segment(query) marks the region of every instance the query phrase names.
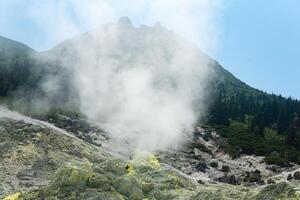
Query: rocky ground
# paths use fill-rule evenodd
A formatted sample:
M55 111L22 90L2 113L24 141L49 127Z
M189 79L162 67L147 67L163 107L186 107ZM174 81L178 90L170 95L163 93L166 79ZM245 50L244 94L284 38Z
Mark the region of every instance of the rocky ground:
M171 150L157 154L158 158L165 163L167 163L187 174L199 182L215 183L220 182L235 185L244 185L248 186L253 185L263 185L282 181L283 180L295 181L299 180L298 173L300 166L292 163L290 167L282 167L274 165L267 165L264 161L264 157L244 155L233 160L228 154L224 153L223 147L226 142L226 140L222 138L213 130L209 128L204 128L198 127L193 136L190 137L188 143L178 150L178 149Z
M130 149L124 150L121 145L116 143L110 139L108 134L85 120L59 115L54 118L48 119L50 123L33 119L5 109L0 108L0 198L8 199L124 199L128 200L143 199L260 199L300 199L298 190L300 175L299 166L295 165L288 168L281 168L277 166L267 166L263 161L263 157L243 156L237 159L232 159L222 151L222 146L226 141L208 127L198 128L185 145L179 148L157 153L155 155L138 152L133 153Z

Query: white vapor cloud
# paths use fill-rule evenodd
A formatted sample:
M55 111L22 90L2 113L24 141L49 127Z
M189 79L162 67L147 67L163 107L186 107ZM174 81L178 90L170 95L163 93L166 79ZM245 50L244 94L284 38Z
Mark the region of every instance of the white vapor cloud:
M207 82L213 75L208 57L201 53L198 47L205 51L211 51L216 48L218 33L215 19L221 6L221 1L217 0L129 0L125 1L107 0L67 0L63 1L53 0L30 0L29 15L34 21L47 35L47 40L51 43L68 38L90 29L95 31L76 38L73 43L69 39L66 43L70 42L69 54L64 55L66 60L71 55L73 62L71 66L74 73L74 83L79 92L81 109L87 116L109 131L114 139L128 142L134 147L149 151L160 150L184 141L184 133L190 132L199 117L203 117L207 108L204 101L207 96ZM100 26L109 22L116 22L120 16L129 16L133 21L134 27L126 24L120 25L112 24ZM156 26L151 28L144 26L138 27L142 24L153 26L158 20L163 26L188 39L186 40L166 29ZM191 45L188 41L193 42L197 45ZM195 101L197 105L197 111L195 107Z

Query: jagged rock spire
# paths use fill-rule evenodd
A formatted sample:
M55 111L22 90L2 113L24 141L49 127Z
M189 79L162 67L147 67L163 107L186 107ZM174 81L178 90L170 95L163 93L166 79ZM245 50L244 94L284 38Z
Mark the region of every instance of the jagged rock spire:
M118 24L123 25L131 26L132 24L129 18L130 17L125 16L120 18L119 17Z

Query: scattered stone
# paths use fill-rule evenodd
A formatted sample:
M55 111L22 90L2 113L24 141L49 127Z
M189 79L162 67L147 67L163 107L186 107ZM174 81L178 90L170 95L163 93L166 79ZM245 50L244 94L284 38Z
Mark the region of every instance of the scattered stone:
M288 179L289 181L293 179L292 173L291 175L290 173L287 177L287 181Z

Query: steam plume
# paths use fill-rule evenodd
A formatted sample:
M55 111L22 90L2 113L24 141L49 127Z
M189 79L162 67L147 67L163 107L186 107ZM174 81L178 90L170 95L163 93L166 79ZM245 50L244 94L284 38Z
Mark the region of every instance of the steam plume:
M180 0L176 1L168 0L121 1L123 5L118 1L95 0L87 1L80 0L52 1L41 1L32 0L29 15L46 33L49 41L58 41L65 38L69 38L87 29L95 30L71 41L64 42L70 46L69 51L74 52L76 56L71 58L73 63L65 64L72 68L74 75L74 84L79 92L81 110L91 119L98 122L100 126L105 127L116 140L129 141L132 146L147 150L159 150L184 141L184 133L190 132L197 120L205 115L207 106L205 102L207 95L208 81L213 75L208 57L199 51L199 47L207 52L215 48L217 37L214 18L219 8L219 1L203 0ZM119 16L127 15L134 19L135 27L128 18L123 18L116 24L112 23L98 27L109 21L116 21ZM179 36L158 24L152 27L140 24L153 24L158 21L168 28L181 35ZM197 46L191 45L190 41L194 42ZM181 36L185 36L188 40L182 39Z
M159 26L153 28L145 27L137 28L133 27L128 18L121 18L118 24L110 24L82 37L80 41L76 43L75 48L78 53L78 61L74 68L76 84L79 89L81 100L81 108L89 117L103 126L118 140L125 140L136 147L148 150L162 149L173 144L177 144L183 140L184 133L191 130L199 116L205 112L204 101L206 84L210 75L209 60L198 49L176 35ZM195 102L199 108L196 113Z

